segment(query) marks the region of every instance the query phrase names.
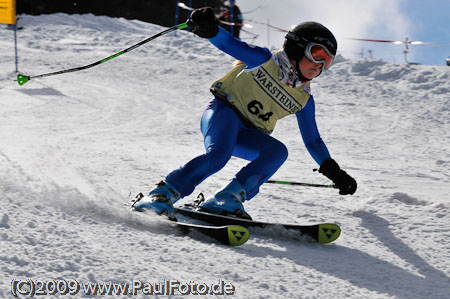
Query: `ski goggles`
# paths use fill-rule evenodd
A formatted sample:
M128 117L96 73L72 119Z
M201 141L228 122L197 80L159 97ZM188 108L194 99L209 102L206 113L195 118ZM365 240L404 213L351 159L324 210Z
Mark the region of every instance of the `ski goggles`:
M308 60L318 64L322 64L321 70L323 71L328 69L331 65L334 60L334 56L327 48L320 44L314 42L310 42L305 38L302 37L301 40L297 35L290 31L286 34L286 38L294 41L301 47L305 49L304 53Z
M335 56L325 47L323 45L311 42L306 45L304 54L308 60L317 64L322 64L321 68L322 72L326 70L330 67L334 60Z

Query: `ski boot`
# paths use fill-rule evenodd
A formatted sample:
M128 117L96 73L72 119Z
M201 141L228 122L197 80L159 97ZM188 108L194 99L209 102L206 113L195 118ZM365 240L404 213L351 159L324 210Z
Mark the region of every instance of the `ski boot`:
M214 196L199 204L198 208L200 212L201 211L209 213L237 217L251 220L252 219L248 213L244 210L243 203L245 200L245 190L241 184L236 180L234 179L226 186L217 192Z
M138 194L132 204L132 208L138 211L148 210L152 210L161 215L166 215L170 219L175 220L175 215L173 205L176 201L180 199L180 193L170 184L166 182L162 181L157 184L157 187L150 192L146 197L141 193Z

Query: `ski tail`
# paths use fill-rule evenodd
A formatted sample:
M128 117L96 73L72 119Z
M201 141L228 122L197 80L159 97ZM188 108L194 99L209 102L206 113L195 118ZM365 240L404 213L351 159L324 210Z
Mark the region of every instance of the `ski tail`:
M318 224L318 232L317 239L320 244L324 244L332 242L336 240L340 235L341 231L339 226L335 224L326 223L324 224Z

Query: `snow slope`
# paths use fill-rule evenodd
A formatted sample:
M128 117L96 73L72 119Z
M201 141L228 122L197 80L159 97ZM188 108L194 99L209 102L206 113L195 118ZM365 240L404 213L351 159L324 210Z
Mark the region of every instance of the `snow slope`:
M127 54L89 70L32 80L22 87L14 81L13 32L2 28L0 32L0 197L0 298L11 298L10 286L12 279L75 280L82 282L131 282L136 279L157 284L166 280L212 284L221 280L234 285L236 298L450 298L450 242L450 67L395 65L376 60L351 61L340 57L331 69L313 82L318 126L333 156L359 183L355 196L341 196L334 190L267 185L262 187L259 195L245 205L255 219L294 223L337 222L344 232L335 243L323 246L257 233L242 247L233 248L203 240L201 236L188 237L164 224L164 220L128 211L124 204L131 194L148 191L170 171L203 152L199 123L203 109L210 99L209 85L230 69L233 60L203 40L185 31L163 36ZM54 15L22 16L21 25L25 28L18 32L20 71L28 75L36 75L89 64L115 53L164 29L148 23L88 15ZM273 135L288 146L290 157L275 175L275 179L327 183L327 178L311 171L316 165L303 146L294 116L280 121ZM224 184L246 162L233 158L224 169L201 184L192 196L201 191L209 194Z

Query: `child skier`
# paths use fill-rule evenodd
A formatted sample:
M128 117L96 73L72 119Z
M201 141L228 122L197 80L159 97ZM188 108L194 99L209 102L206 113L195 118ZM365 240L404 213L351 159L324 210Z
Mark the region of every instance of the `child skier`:
M207 212L251 219L243 207L244 201L253 198L259 191L259 187L271 177L285 161L288 155L286 146L269 135L273 130L277 121L290 114L295 114L304 143L312 157L320 166L319 172L333 181L339 189L342 195L353 194L357 187L356 181L342 169L331 157L319 134L315 120L315 106L313 97L310 93L309 81L318 76L330 67L336 54L337 44L335 37L328 29L319 23L311 22L302 23L287 33L282 52L271 53L267 48L253 47L235 38L219 26L211 7L194 10L188 24L194 34L207 39L216 47L241 62L224 77L213 83L211 88L214 98L207 107L202 117L201 126L206 153L195 158L180 168L173 171L147 195L134 203L135 210L153 209L158 213L174 217L173 203L192 193L195 187L208 177L223 168L233 155L251 162L240 170L229 183L200 205L200 209Z

